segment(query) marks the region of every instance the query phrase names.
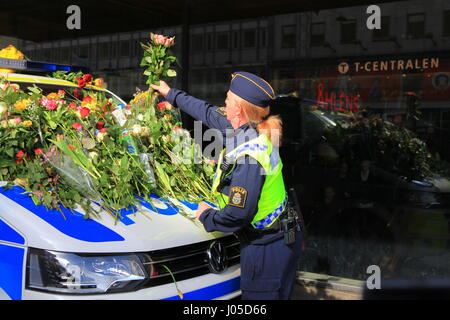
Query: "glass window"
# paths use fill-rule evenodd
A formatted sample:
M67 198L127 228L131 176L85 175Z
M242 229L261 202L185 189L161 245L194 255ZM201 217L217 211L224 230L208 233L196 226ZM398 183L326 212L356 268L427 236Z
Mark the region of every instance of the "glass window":
M78 52L78 56L81 58L88 58L89 56L89 45L81 45L79 48Z
M323 23L314 23L312 24L311 25L311 46L322 46L325 42L325 24Z
M388 16L384 16L382 17L381 18L381 29L374 29L372 32L372 38L374 41L381 40L389 40L391 35L390 32L390 17Z
M265 28L261 28L259 29L260 35L260 42L259 46L262 47L266 47L267 45L267 29Z
M450 10L445 10L443 14L443 35L446 36L450 36Z
M416 13L418 14L409 14L407 17L407 37L408 39L412 39L423 38L425 35L425 14L421 13Z
M233 37L232 42L233 40L233 49L238 49L240 47L239 44L239 32L237 31L233 31L232 35Z
M120 41L120 56L122 57L126 57L130 55L130 41L126 40L124 41Z
M70 54L70 48L66 47L64 47L60 49L60 61L63 63L67 63L69 62Z
M214 37L213 33L207 33L206 38L206 50L208 51L212 51L213 49L213 37Z
M341 22L340 26L341 34L341 43L344 44L352 44L356 42L356 20L349 20Z
M218 33L216 37L217 43L217 49L220 50L228 50L229 48L229 33L227 32L220 32L222 33Z
M295 48L296 44L296 26L294 25L284 25L286 26L282 26L281 43L281 47L284 48Z
M252 48L256 46L256 30L252 29L254 30L244 30L243 33L243 47L246 48Z
M109 58L110 54L110 43L108 42L102 42L104 43L99 43L98 48L99 49L99 53L98 55L100 59L102 59Z
M192 36L192 48L195 52L199 52L203 51L203 35L201 34L197 34Z

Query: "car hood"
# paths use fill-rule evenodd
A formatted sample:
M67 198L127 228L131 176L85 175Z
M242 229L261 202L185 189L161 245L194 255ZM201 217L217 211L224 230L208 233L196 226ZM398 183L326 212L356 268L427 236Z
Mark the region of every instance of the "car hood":
M85 218L85 212L80 208L72 211L64 208L48 210L42 205L35 205L30 197L19 187L0 191L0 218L24 238L24 245L43 249L68 252L114 253L119 252L143 252L175 247L204 241L225 236L225 234L219 232L209 233L204 230L203 225L194 217L197 204L173 199L162 199L152 195L149 202L137 198L137 207L133 210L120 210L121 218L117 219L105 211L100 211L97 217L90 216L89 220Z

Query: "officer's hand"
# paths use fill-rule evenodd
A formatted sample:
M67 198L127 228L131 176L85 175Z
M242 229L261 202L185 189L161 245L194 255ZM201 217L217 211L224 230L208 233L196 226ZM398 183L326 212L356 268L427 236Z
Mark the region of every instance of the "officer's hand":
M169 91L171 89L169 85L164 81L160 80L160 84L158 85L150 84L151 88L157 91L163 96L166 98Z
M200 202L198 206L198 208L196 212L196 218L199 219L203 212L207 209L212 208L211 206L204 202Z

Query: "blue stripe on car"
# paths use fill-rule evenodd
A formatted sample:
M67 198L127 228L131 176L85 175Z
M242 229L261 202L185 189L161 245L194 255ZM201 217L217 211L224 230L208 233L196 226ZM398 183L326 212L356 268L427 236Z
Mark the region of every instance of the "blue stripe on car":
M10 298L14 300L18 300L22 299L22 283L23 273L24 253L25 249L23 248L16 247L3 244L0 244L0 287Z
M25 240L21 235L2 220L0 218L0 241L5 241L22 245L25 244Z
M117 233L103 225L93 220L85 220L83 214L76 211L72 211L61 206L60 208L66 218L65 220L60 211L55 209L49 210L43 205L35 205L31 198L26 194L21 194L26 191L20 187L14 186L13 188L2 191L0 193L31 212L66 235L82 241L93 242L101 242L122 241L126 240Z
M218 298L232 293L240 290L240 276L217 284L200 289L191 292L183 293L183 300L209 300ZM180 297L177 295L162 300L180 300Z
M147 201L142 198L138 197L137 198L141 204L141 205L150 210L159 214L166 215L174 215L178 213L179 209L171 204L171 202L165 199L160 198L154 195L150 195L150 198L158 200L164 204L166 208L157 208L153 203L153 205Z

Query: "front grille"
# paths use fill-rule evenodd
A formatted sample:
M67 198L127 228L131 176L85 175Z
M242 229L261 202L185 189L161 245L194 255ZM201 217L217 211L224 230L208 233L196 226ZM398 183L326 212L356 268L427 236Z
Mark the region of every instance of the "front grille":
M207 255L206 251L214 241L220 241L226 248L228 263L228 267L239 264L240 260L240 251L238 239L233 235L222 238L168 249L158 250L142 254L140 256L147 271L149 278L143 285L144 288L156 286L174 282L168 270L172 273L176 281L184 280L196 277L210 273L208 266Z

